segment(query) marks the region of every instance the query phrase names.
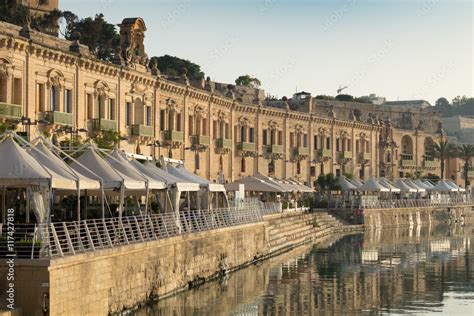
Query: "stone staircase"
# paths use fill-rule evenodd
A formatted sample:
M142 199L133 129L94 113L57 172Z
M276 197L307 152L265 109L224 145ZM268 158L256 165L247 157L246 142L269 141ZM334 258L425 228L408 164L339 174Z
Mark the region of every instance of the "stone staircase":
M317 212L313 213L289 214L277 218L267 219L267 237L268 245L271 251L277 251L277 250L312 241L319 239L329 234L337 228L343 226L341 222L331 215L324 212Z

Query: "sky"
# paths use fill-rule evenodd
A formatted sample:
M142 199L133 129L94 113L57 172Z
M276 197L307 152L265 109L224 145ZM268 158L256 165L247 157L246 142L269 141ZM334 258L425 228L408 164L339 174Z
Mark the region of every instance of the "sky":
M349 86L344 92L356 96L361 96L373 93L391 100L425 99L433 104L441 96L450 100L459 95L474 96L474 0L234 0L60 0L60 9L72 11L82 18L102 12L110 23L118 24L126 17L143 17L147 26L145 48L149 56L174 55L191 61L201 66L202 70L215 81L233 83L238 76L248 74L258 78L267 94L278 97L291 96L296 90L310 92L314 95L336 95L337 88Z

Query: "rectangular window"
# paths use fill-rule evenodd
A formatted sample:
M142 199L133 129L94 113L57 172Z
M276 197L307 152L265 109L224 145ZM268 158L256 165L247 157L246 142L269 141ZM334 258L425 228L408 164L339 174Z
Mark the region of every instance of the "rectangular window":
M226 139L230 139L230 125L229 123L225 123L225 137Z
M340 150L340 140L338 137L336 140L336 151L339 152Z
M282 131L278 131L278 145L283 145L283 133Z
M290 148L293 148L294 146L294 142L295 144L294 140L295 136L294 138L294 133L292 132L290 132Z
M125 111L125 122L126 126L130 126L132 121L132 106L131 102L126 102Z
M37 86L37 90L38 90L37 94L38 100L38 107L41 113L46 111L45 100L45 84L38 83Z
M267 144L267 130L265 129L263 129L262 134L262 142L265 147Z
M68 89L66 89L64 95L64 109L66 113L72 113L72 90Z
M164 110L160 110L160 129L161 131L165 131L166 129L166 111Z
M111 120L115 120L115 100L113 99L109 99L109 104L108 109L109 107L108 115L108 119Z
M360 141L358 140L356 140L356 153L359 153L360 151L360 147L359 149L360 145Z
M94 112L93 95L91 94L86 94L87 110L87 118L89 119L93 119L94 117Z
M247 141L246 136L246 129L243 125L241 128L241 132L240 136L241 142L245 142Z
M181 118L181 113L177 113L176 118L177 122L176 120L176 131L180 131L182 130L181 125L182 125Z
M58 88L56 86L52 86L51 89L51 111L59 111L59 100L58 96L59 92Z
M0 102L7 102L7 78L3 76L0 76Z
M215 120L213 120L213 139L216 139L220 137L222 135L218 135L218 122Z
M191 136L195 135L194 132L194 117L191 115L189 115L188 120L189 123L188 126L189 135Z
M326 139L326 149L330 150L331 148L331 139L332 138L328 137Z
M254 128L250 128L249 131L249 141L250 143L254 143Z
M317 150L318 148L318 136L314 136L314 150Z
M13 85L13 104L20 105L22 105L22 80L19 78L14 78Z
M202 119L202 131L201 135L207 136L208 132L207 119L203 118L205 119Z
M308 147L308 139L307 134L304 134L303 137L303 147Z
M150 106L146 106L146 125L148 126L152 126L152 107Z

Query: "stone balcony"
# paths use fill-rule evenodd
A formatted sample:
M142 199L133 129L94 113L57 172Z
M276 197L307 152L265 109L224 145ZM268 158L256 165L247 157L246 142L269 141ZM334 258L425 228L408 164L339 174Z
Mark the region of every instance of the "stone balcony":
M256 147L255 143L243 142L239 142L241 143L237 143L237 150L238 150L242 152L254 152L256 151Z
M175 143L183 143L184 141L184 133L180 131L172 130L166 130L168 131L164 131L163 136L164 141Z
M423 166L426 168L436 168L438 165L437 161L433 160L424 160L423 162Z
M339 158L343 160L347 160L352 159L352 151L342 151L340 152L339 153Z
M412 167L416 167L416 162L414 159L413 155L409 154L402 154L401 157L401 167L407 167L405 168Z
M306 147L295 147L291 149L291 154L292 152L293 156L308 156L309 154L309 149Z
M231 139L219 138L217 139L216 140L216 148L225 150L229 150L232 149L232 141Z
M137 124L131 126L131 133L133 136L148 137L153 137L154 132L152 126L142 125Z
M283 154L283 146L281 145L268 145L267 144L266 149L267 154L275 154L279 155Z
M113 120L101 119L93 119L92 122L92 129L97 132L102 131L109 131L116 132L117 130L117 121Z
M468 170L468 178L473 179L474 179L474 167L469 167Z
M56 111L47 111L49 112L44 112L43 117L46 121L47 121L52 125L58 125L73 126L74 124L74 116L72 113L68 113Z
M332 158L332 150L330 149L318 149L317 151L317 155L318 159L331 158Z
M0 102L0 118L9 119L20 119L22 116L22 106L13 104L3 103Z
M366 162L368 162L372 160L372 156L371 153L370 153L364 152L366 153L359 153L359 160L361 163Z
M210 144L210 138L209 136L201 135L195 135L191 137L191 139L192 145L197 146L209 146Z

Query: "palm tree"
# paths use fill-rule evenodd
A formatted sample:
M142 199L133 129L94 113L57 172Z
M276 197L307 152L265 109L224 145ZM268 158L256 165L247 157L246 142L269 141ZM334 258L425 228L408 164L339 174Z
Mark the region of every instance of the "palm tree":
M450 143L447 141L442 140L438 143L435 143L433 146L432 151L433 149L433 155L440 160L441 174L441 179L445 179L445 168L446 160L456 155L456 147L454 144Z
M462 145L457 147L457 157L461 158L464 162L463 172L464 174L465 184L465 188L467 188L469 182L468 180L468 176L469 168L471 163L471 159L474 158L474 145L473 145L467 144L469 145Z

